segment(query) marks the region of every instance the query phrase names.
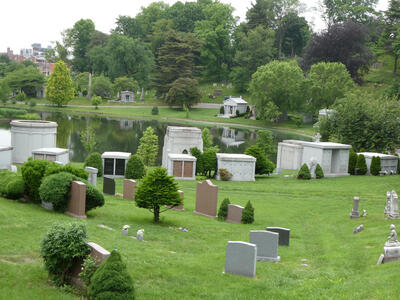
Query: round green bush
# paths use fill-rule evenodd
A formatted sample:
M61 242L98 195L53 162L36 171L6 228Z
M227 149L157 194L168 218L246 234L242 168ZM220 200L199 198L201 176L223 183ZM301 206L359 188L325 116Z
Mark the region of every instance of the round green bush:
M220 114L223 115L225 113L223 104L220 108Z
M53 174L44 178L39 190L41 200L45 202L49 202L53 204L53 210L60 212L65 212L67 208L68 202L70 195L70 191L71 183L75 177L73 174L65 172L61 172L59 173Z
M90 184L86 181L82 181L86 184L86 201L85 210L86 212L97 207L99 207L103 206L105 202L104 197L104 196L97 188Z
M86 159L84 165L84 167L88 167L86 166L97 168L98 170L97 177L101 177L103 174L103 168L102 159L100 153L94 152L93 151Z
M98 300L123 300L134 299L134 288L133 281L127 270L126 266L123 262L119 253L115 249L108 258L103 263L91 278L91 282L88 289L88 295L91 299Z
M18 199L24 196L25 190L25 185L22 177L17 177L14 178L7 184L6 189L6 194L8 198L14 199Z
M56 165L56 163L45 160L34 160L30 157L27 162L24 163L21 167L23 180L24 180L26 191L31 201L35 203L40 203L39 187L40 187L43 178L48 167Z
M7 190L7 186L9 182L13 181L14 179L18 177L19 176L15 173L7 170L0 170L0 196L6 194Z
M82 179L87 180L88 180L88 172L81 168L73 166L74 165L68 164L67 164L63 166L56 164L55 165L49 166L46 170L44 177L46 177L50 175L62 172L65 172L70 173Z
M357 161L357 153L352 149L350 149L349 154L348 172L349 174L354 175L355 173L355 169Z
M228 210L228 206L230 203L230 202L229 198L225 198L221 204L218 211L218 219L221 220L225 220L227 216Z
M381 161L380 157L376 156L373 156L370 167L370 171L371 175L377 176L381 170Z
M298 179L310 180L311 178L311 176L309 168L307 164L305 162L300 169L298 173L297 178Z
M367 172L367 167L365 158L363 154L359 154L357 158L356 169L360 169L358 171L358 175L365 175Z
M127 163L125 175L125 178L130 179L140 179L144 177L146 173L146 170L144 165L141 159L138 155L134 154L136 155L131 155Z
M315 170L316 179L319 179L324 178L324 174L322 169L320 165L318 163Z
M254 221L254 209L252 206L250 201L248 201L244 209L243 210L242 214L242 218L241 222L244 224L252 224Z
M157 106L153 106L151 113L153 115L158 115L159 114L159 110Z
M86 244L86 228L84 224L74 223L67 226L60 224L54 224L41 242L41 255L43 258L45 267L48 271L52 280L57 284L60 285L67 282L71 273L74 262L85 257L90 252L89 248Z

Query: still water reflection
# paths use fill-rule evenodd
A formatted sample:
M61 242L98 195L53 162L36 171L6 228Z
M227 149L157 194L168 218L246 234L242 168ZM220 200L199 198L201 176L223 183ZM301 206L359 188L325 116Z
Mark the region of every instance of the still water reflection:
M184 126L177 124L160 122L156 120L151 120L147 121L139 120L96 117L90 116L74 116L59 112L51 113L44 112L39 115L44 120L48 120L58 122L57 143L57 147L70 149L70 160L76 162L82 162L88 154L83 145L80 139L80 135L89 125L93 128L95 133L96 141L95 151L102 153L106 151L116 151L136 153L139 145L139 140L143 135L144 130L149 126L153 127L158 137L159 146L158 163L161 164L162 149L167 126L171 125ZM257 136L256 130L252 129L239 129L223 126L217 127L199 126L195 126L201 128L207 127L210 129L213 139L213 143L220 148L220 152L229 153L242 153L250 146L256 142ZM11 140L10 127L9 122L0 122L0 145L11 145ZM307 137L297 135L292 133L284 132L272 132L275 144L284 139L298 139L307 140ZM275 157L270 158L275 161Z

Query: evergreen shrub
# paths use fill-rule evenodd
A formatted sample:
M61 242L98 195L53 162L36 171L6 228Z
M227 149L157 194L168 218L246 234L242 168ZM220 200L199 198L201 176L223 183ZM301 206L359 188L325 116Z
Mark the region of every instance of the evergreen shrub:
M252 224L254 221L254 209L252 206L250 201L248 201L245 207L242 212L242 218L241 222L244 224Z
M65 212L67 208L68 202L70 195L70 191L71 183L74 179L75 176L73 174L65 172L55 173L44 178L41 185L40 184L39 192L41 200L45 202L49 202L53 204L53 210L60 212Z
M319 179L324 178L324 174L322 169L320 165L318 163L315 170L316 179Z
M349 174L354 175L355 173L355 169L357 161L357 153L352 149L350 149L349 154L348 172Z
M86 171L82 168L76 167L70 164L67 164L63 166L56 164L55 165L49 166L46 171L44 177L46 177L50 175L62 172L65 172L70 173L80 178L81 179L88 180L88 172Z
M16 178L19 176L15 173L7 170L0 170L0 196L6 194L7 190L7 185Z
M153 115L158 115L159 113L159 111L158 106L153 106L151 113Z
M225 198L222 202L219 208L218 213L217 215L219 220L223 220L222 221L226 219L228 211L228 206L230 203L230 202L229 198Z
M106 260L102 264L92 277L88 290L88 294L91 299L98 300L123 300L134 299L134 288L133 281L127 270L125 263L123 262L119 253L115 249Z
M377 176L381 170L381 161L380 157L376 156L374 156L371 161L370 170L371 175Z
M307 164L305 162L300 169L297 175L297 179L311 180L311 176L309 168Z
M359 154L357 158L356 169L359 169L358 174L359 175L365 175L367 172L367 167L365 158L363 154Z
M101 177L103 174L103 168L102 159L100 153L96 152L92 152L86 159L84 165L84 167L88 167L86 166L97 168L98 170L97 177Z
M138 155L134 154L136 155L131 155L127 163L125 175L125 178L130 179L140 179L144 177L146 173L146 170L144 165L141 159Z
M22 177L18 176L14 178L7 184L6 188L6 192L7 198L16 199L18 199L24 196L25 190L25 185L23 180Z

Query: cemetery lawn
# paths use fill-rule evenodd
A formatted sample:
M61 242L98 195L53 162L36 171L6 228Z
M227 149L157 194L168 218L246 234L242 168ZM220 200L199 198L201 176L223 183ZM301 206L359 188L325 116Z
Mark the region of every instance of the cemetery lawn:
M88 220L78 220L65 215L46 211L37 205L0 198L0 299L78 299L67 289L55 288L50 284L40 256L40 242L49 227L55 222L81 222L87 225L88 238L109 250L117 248L127 263L128 270L134 280L137 299L397 299L400 292L400 286L397 282L400 261L382 265L376 265L379 256L383 251L383 246L390 232L389 227L392 222L400 227L400 220L385 220L383 213L387 191L399 188L399 176L374 177L370 176L346 177L307 181L280 176L258 177L256 182L215 182L219 188L219 205L226 196L232 203L244 206L249 199L255 208L255 224L247 225L226 223L193 214L195 203L195 181L179 181L180 188L185 192L185 212L167 211L161 215L161 225L153 225L151 212L136 207L134 203L119 197L107 196L105 206L88 213ZM249 230L255 229L262 230L267 226L279 226L291 229L290 247L279 247L280 263L257 262L256 278L249 278L223 273L225 258L225 248L228 241L249 241ZM360 196L360 210L367 209L367 218L349 219L353 196ZM140 242L121 234L121 227L126 224L131 225L129 235L135 235L137 230L143 228L145 242ZM353 234L353 228L363 223L365 229L357 235ZM117 180L117 192L122 193L122 180ZM113 231L97 227L99 223L111 227ZM179 227L188 228L189 232L179 231ZM101 177L97 185L101 190L102 182Z

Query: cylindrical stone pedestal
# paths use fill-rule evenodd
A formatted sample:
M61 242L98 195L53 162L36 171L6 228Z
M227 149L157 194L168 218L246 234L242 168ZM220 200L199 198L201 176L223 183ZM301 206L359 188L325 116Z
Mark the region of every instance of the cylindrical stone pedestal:
M359 207L359 197L354 197L353 200L353 207L352 211L350 215L350 218L360 218Z

